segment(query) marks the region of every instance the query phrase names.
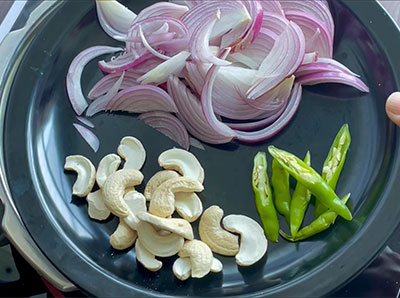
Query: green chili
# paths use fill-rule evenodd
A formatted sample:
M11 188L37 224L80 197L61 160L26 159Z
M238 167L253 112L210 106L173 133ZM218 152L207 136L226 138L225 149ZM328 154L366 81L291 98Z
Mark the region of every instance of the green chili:
M334 140L327 157L323 165L322 173L322 177L333 190L335 189L345 161L347 152L351 142L350 132L347 123L341 127ZM314 213L315 218L319 217L321 214L327 210L327 207L317 200L316 201Z
M288 235L282 231L280 231L281 236L290 241L294 242L303 240L315 235L329 228L335 221L338 215L337 213L331 210L327 210L316 219L309 225L303 228L294 236ZM350 193L341 200L343 204L347 204L346 203L350 196Z
M302 184L326 206L347 220L351 220L352 216L350 211L347 207L338 197L332 189L317 172L294 155L283 150L281 150L273 146L269 146L268 149L270 153L296 180Z
M290 219L290 204L291 198L289 182L289 173L285 169L285 168L281 166L279 162L273 159L272 165L272 169L271 184L274 192L275 204L277 211L284 216L289 225Z
M255 196L256 207L263 225L264 230L267 237L270 241L277 242L279 233L279 223L276 211L273 202L272 193L270 185L268 180L267 169L267 165L266 154L260 151L254 158L254 166L252 176L252 185Z
M292 236L294 237L300 228L304 218L305 213L308 207L311 197L311 192L299 182L297 182L296 187L293 193L290 208L290 231ZM311 163L311 158L309 150L305 157L304 161L309 167Z

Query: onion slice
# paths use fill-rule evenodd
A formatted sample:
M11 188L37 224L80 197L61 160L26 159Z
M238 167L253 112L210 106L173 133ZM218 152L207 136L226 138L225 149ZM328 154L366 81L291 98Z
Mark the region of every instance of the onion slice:
M125 72L123 72L120 76L120 77L109 90L106 94L98 98L90 104L86 112L86 116L90 117L99 112L105 110L107 106L111 100L117 93L120 88L121 85L124 78Z
M140 22L140 21L148 19L148 18L158 16L156 17L162 16L166 16L178 19L182 17L189 9L187 6L168 2L158 2L143 9L137 16L134 23Z
M171 114L166 112L159 111L150 112L141 114L138 118L143 121L147 124L176 142L184 149L188 150L190 145L189 140L189 136L187 131L185 127L179 119Z
M266 1L260 1L262 7L265 12L267 12L274 13L279 15L284 16L284 13L281 5L279 1L275 0L270 0Z
M95 128L95 126L91 121L86 118L80 116L76 116L76 119L87 126L91 128Z
M84 96L82 92L81 82L81 78L83 70L87 63L93 59L99 56L106 54L122 51L122 49L120 48L104 46L95 46L87 49L78 54L73 60L69 68L66 80L66 87L69 99L74 110L76 114L81 115L88 105Z
M129 29L136 17L136 14L115 0L96 0L96 7L99 21L101 26L106 33L111 37L117 40L122 41L126 39L126 36Z
M247 92L247 96L252 99L259 97L270 90L283 80L284 78L289 76L294 73L296 69L300 66L304 58L305 52L305 41L304 36L300 28L295 23L291 22L282 34L280 35L271 51L261 64L257 74L257 77Z
M365 84L365 83L358 78L350 74L342 72L330 71L320 71L322 72L317 72L302 76L297 79L297 82L303 85L314 85L322 83L335 83L344 84L355 88L363 92L369 92L369 88Z
M293 88L288 104L285 110L277 120L267 127L260 130L250 132L246 131L235 130L236 134L238 140L243 142L252 143L266 140L277 134L279 132L286 126L295 114L301 101L302 89L301 85L298 83L296 83Z
M186 61L190 55L190 53L186 51L183 51L178 54L172 57L168 60L162 63L136 80L142 84L160 84L166 82L169 76L180 73L185 66Z
M88 98L91 99L95 99L107 93L110 88L116 83L121 76L121 73L111 73L113 74L108 74L99 80L92 88L89 92L88 94ZM125 89L139 84L136 81L139 76L138 74L130 71L126 71L124 72L125 74L123 80L121 84L120 89Z
M79 124L75 123L73 123L73 125L76 129L78 132L89 145L93 150L95 152L97 152L99 148L100 144L100 142L98 138L92 131L85 127Z
M124 54L120 56L115 59L108 62L106 62L102 60L98 62L99 67L103 72L110 73L120 72L136 67L151 58L153 56L149 53L145 53L142 55L138 57L135 53L124 53Z
M111 100L106 109L112 111L125 111L133 113L141 113L160 110L158 111L172 112L176 113L178 110L173 100L169 94L165 91L159 87L151 85L139 85L129 88L125 89L121 91Z

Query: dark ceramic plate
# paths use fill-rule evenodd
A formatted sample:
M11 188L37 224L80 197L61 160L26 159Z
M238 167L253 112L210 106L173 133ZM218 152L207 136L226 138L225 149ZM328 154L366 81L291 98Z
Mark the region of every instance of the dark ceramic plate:
M400 35L395 26L375 1L347 1L331 3L336 25L335 57L361 76L372 91L368 94L362 94L349 87L334 85L306 88L300 108L293 120L279 135L268 141L252 146L235 142L222 146L206 146L205 151L191 149L205 167L205 190L201 195L205 209L212 204L220 205L227 214L244 214L258 220L250 184L253 157L257 151L264 151L270 143L302 156L310 149L314 168L320 169L334 136L343 123L349 123L353 141L337 190L340 196L352 192L350 204L355 218L349 223L341 219L329 230L298 244L289 243L282 239L276 244L270 244L267 255L255 265L247 268L237 266L233 258L219 257L224 265L223 273L209 274L206 278L181 282L174 278L171 269L174 258L164 259L163 269L156 273L150 273L136 263L134 250L119 252L111 249L108 240L117 224L116 217L101 223L88 219L86 200L70 196L75 175L63 171L64 158L71 154L84 154L96 164L106 153L115 152L120 139L127 135L134 135L143 142L148 155L143 171L147 179L159 169L156 160L160 152L177 145L128 114L100 114L92 118L102 145L95 155L71 125L76 120L66 96L65 78L69 64L77 53L89 46L103 44L117 44L103 33L97 21L93 1L60 1L41 21L24 41L13 61L22 60L14 76L9 75L10 91L3 93L3 118L5 174L11 191L11 195L26 226L36 243L60 271L89 294L98 296L173 295L214 296L236 295L245 296L317 296L327 294L348 281L373 260L400 221L398 196L400 192L399 175L399 131L387 120L384 109L385 98L390 92L400 89L399 78L395 71L400 69ZM82 83L85 94L102 75L93 61L85 70ZM150 3L131 1L128 5L136 11ZM306 221L311 220L312 206Z

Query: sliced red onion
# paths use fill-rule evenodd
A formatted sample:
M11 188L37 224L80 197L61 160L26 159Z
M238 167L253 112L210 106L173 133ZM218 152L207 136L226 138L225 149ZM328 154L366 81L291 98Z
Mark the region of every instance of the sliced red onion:
M341 63L340 62L333 59L327 58L321 58L319 57L316 62L330 65L335 66L340 70L346 73L348 73L354 76L359 77L360 77L359 75L351 71L351 70Z
M205 117L212 128L217 132L228 137L234 137L235 135L232 129L222 122L217 119L214 113L212 103L212 92L215 81L220 67L217 65L213 65L208 71L205 79L205 83L202 89L201 96L201 102L203 110ZM225 59L229 53L230 48L228 48L223 50L221 54L221 59Z
M244 4L240 1L204 1L193 7L181 17L181 21L185 24L189 31L191 36L199 26L204 26L205 21L213 18L219 9L221 13L221 17L212 29L210 36L211 41L225 34L238 26L246 25L251 21L251 17Z
M309 52L311 53L306 53L304 56L304 58L302 62L302 65L311 64L309 63L314 63L318 60L319 56L318 52Z
M297 79L297 82L303 85L314 85L322 83L336 83L343 84L354 87L363 92L369 92L369 88L358 78L354 76L347 73L342 72L322 71L302 76Z
M120 77L109 90L106 94L98 98L90 104L86 112L86 116L90 117L97 113L101 111L104 111L111 100L117 93L121 86L122 82L124 78L125 72L123 72L120 76Z
M248 11L252 21L244 28L244 31L240 26L222 37L221 48L232 47L231 52L237 52L244 49L255 40L259 33L262 26L263 18L263 9L259 0L255 0L251 1L242 1Z
M163 44L172 42L175 39L180 40L180 44L182 47L178 49L174 52L168 54L175 54L178 52L187 48L189 37L189 32L184 24L179 20L171 17L165 16L157 16L155 17L150 17L144 20L134 23L128 32L128 38L126 44L126 49L128 53L140 52L146 50L141 42L139 43L135 40L140 39L139 26L141 26L144 33L148 40L150 45L158 51L157 47ZM174 33L174 39L166 38L168 39L156 40L151 43L151 35L159 30L164 27L166 22L168 26L169 33ZM177 46L175 43L175 47Z
M302 90L301 84L296 83L293 88L288 104L285 110L277 120L270 125L260 130L250 132L246 131L235 130L237 140L249 143L260 142L268 139L275 135L283 129L290 121L295 114L297 110L301 100Z
M189 43L189 49L192 54L192 59L200 63L212 63L218 65L230 65L231 62L217 58L211 51L209 45L210 36L213 29L216 23L220 18L220 10L217 10L216 14L210 18L206 20L196 28L191 37Z
M285 31L289 23L285 16L284 16L277 14L264 11L263 15L262 28L271 31L277 35L277 36L281 35L283 31Z
M262 7L265 12L267 12L274 13L279 15L284 16L283 10L279 1L273 0L269 0L267 1L260 1Z
M270 90L283 80L284 78L289 76L294 73L296 69L300 66L304 58L305 52L305 43L304 36L300 28L295 23L290 22L286 30L280 35L271 51L261 64L257 74L257 78L254 80L252 85L247 92L247 96L251 99L259 97Z
M154 111L158 111L171 112L176 113L178 110L173 100L169 94L161 88L151 85L139 85L129 88L125 89L119 92L111 101L107 106L106 109L112 111L125 111L133 113L141 113Z
M232 61L233 62L237 62L242 64L252 69L258 69L259 65L260 64L249 56L247 56L244 54L240 52L236 52L238 53L232 53L228 56L228 60Z
M323 1L305 0L301 1L295 0L281 0L280 2L283 9L285 13L288 11L299 11L304 12L313 16L321 20L327 29L332 40L334 36L334 24L333 19L328 6Z
M88 94L88 98L93 99L95 99L107 93L107 92L118 80L121 76L121 73L111 73L113 74L108 74L98 81L92 88L89 92ZM137 78L141 75L139 75L130 71L125 71L125 76L124 74L123 80L121 84L120 89L125 89L134 86L138 85L137 81L136 83Z
M187 131L185 127L179 119L171 114L166 112L158 111L144 113L138 116L138 119L143 120L148 126L152 127L166 136L178 143L184 149L188 150L190 145L189 140L189 136Z
M349 69L345 66L339 62L335 60L327 58L320 58L315 62L303 65L300 66L295 73L296 77L300 77L306 75L312 74L314 73L327 71L332 72L343 72L356 77L360 76L354 73Z
M204 0L171 0L170 2L180 5L184 5L186 6L190 9L199 4L200 3L204 2Z
M87 126L91 128L94 128L95 126L91 121L86 118L80 116L76 116L76 119Z
M136 80L142 84L160 84L167 81L168 77L172 75L180 73L185 66L186 61L190 55L190 52L183 51L178 54L172 57L168 60L162 63Z
M157 57L161 59L166 60L170 59L170 57L162 54L151 47L151 46L146 39L143 32L141 25L139 25L139 36L140 34L141 41L146 49L152 54Z
M201 142L196 139L192 137L189 137L189 141L190 145L191 146L201 150L205 151L205 148Z
M261 110L275 114L277 110L279 110L285 105L291 94L291 91L294 83L295 77L293 74L290 78L284 79L281 83L271 90L260 97L254 100L250 100L243 98L246 103L256 109Z
M81 83L81 78L83 70L87 63L93 59L97 57L105 54L114 53L123 50L120 48L104 46L94 46L83 51L76 56L70 65L66 79L66 87L69 99L76 114L81 115L88 105L84 96L82 92Z
M99 68L104 72L109 73L122 72L129 69L136 67L152 57L151 53L145 53L139 57L135 56L137 55L133 53L124 53L124 54L120 56L115 59L108 62L106 62L103 60L98 62Z
M73 125L76 129L78 132L89 145L93 150L95 152L97 152L99 148L100 144L100 142L98 138L92 131L85 127L79 124L75 123L73 123Z
M182 15L186 13L189 9L187 6L168 2L159 2L145 8L138 14L136 20L135 18L135 23L145 20L152 17L166 16L178 19L182 17Z
M286 11L285 13L287 18L292 21L296 23L302 30L304 34L306 43L306 53L310 52L317 51L320 57L331 58L333 54L333 39L329 31L325 26L322 21L315 17L307 13L299 11Z
M226 136L215 131L214 130L207 121L203 113L200 101L176 76L170 76L168 80L168 91L173 98L178 108L178 112L177 116L182 122L191 134L198 139L211 144L223 144L231 141L232 137Z
M111 37L117 40L122 41L126 38L127 33L131 25L136 18L136 14L121 4L117 1L113 0L96 0L96 5L98 18L101 26L106 33Z

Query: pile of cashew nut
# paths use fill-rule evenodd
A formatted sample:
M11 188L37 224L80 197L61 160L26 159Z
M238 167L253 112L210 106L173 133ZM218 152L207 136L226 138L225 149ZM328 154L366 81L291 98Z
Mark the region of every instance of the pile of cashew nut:
M210 272L220 272L223 268L222 263L213 256L213 252L225 256L235 256L237 265L249 266L260 260L266 252L268 243L261 226L251 218L241 215L229 215L225 217L221 208L214 205L203 211L202 202L196 193L203 191L204 170L195 156L190 152L175 148L163 152L158 159L159 165L164 169L154 174L147 183L143 194L135 190L135 186L140 185L144 178L140 171L146 159L145 149L139 140L131 136L122 138L117 151L119 155L109 153L101 160L96 170L90 160L81 155L73 155L66 158L64 169L75 171L78 175L72 190L73 196L86 197L89 217L96 220L106 220L112 213L119 218L119 225L110 237L110 244L114 249L123 250L135 245L136 258L147 270L156 271L161 270L162 262L155 257L179 256L173 264L173 273L180 281L190 278L202 278ZM197 220L200 216L199 227L200 240L194 239L193 229L191 223ZM100 190L91 192L96 181ZM181 218L171 218L175 210ZM121 162L121 157L125 160L123 168L119 169Z

